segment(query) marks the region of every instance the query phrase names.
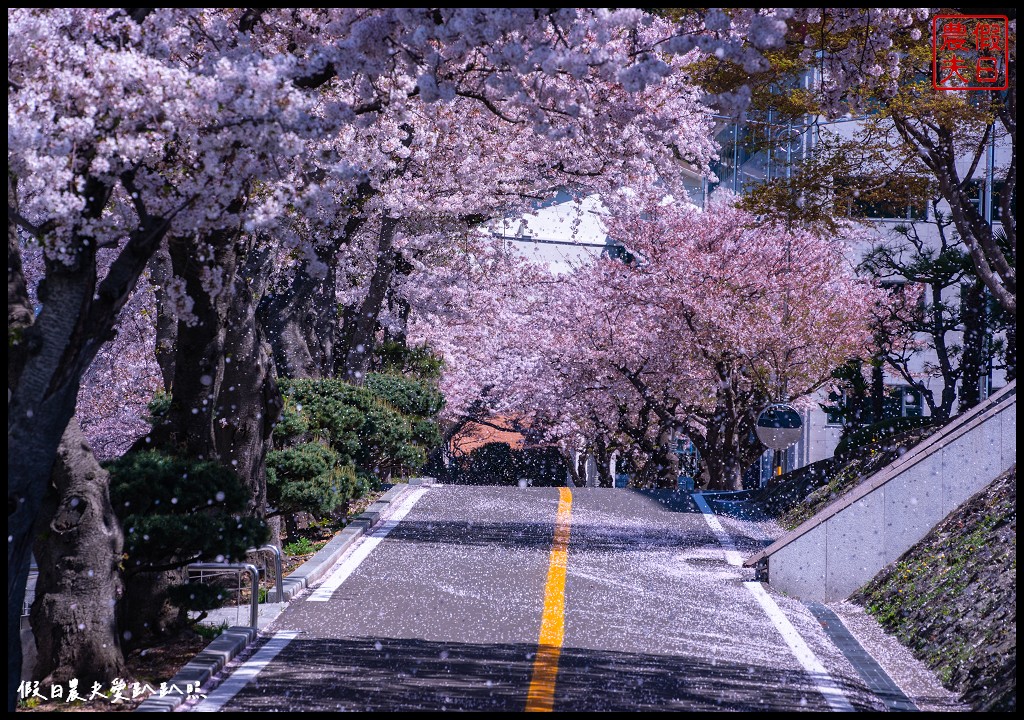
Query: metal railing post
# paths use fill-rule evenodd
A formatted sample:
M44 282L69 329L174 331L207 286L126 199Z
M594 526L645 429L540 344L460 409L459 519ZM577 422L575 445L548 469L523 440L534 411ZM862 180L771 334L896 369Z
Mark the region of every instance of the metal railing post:
M250 627L258 628L258 602L259 580L259 572L255 565L248 563L192 563L188 567L199 571L208 570L233 570L237 572L248 572L252 581L251 591L250 612Z
M276 595L276 602L280 603L284 602L283 583L283 567L281 550L276 545L270 544L266 544L257 549L263 551L270 551L274 554L275 569L276 575L275 579Z

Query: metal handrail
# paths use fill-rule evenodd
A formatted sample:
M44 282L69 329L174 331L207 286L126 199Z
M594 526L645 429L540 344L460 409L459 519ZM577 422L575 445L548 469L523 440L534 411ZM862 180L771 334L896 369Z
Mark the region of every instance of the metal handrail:
M190 563L188 568L201 571L206 570L234 570L239 573L248 572L252 580L252 587L250 605L250 627L258 628L258 605L259 571L256 566L250 563Z
M267 544L256 548L251 548L246 551L248 552L271 551L274 555L276 578L276 602L284 602L282 554L280 548L272 544Z

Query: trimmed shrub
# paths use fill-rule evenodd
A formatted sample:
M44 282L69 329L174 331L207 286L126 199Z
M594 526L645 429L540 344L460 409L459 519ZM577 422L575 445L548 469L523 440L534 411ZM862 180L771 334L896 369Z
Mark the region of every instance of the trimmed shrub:
M156 450L129 453L105 465L110 474L110 491L113 507L124 527L124 568L127 576L179 568L196 561L234 561L244 558L247 548L262 544L269 535L263 519L244 516L250 494L233 472L215 462L187 460ZM171 600L186 610L209 610L218 599L199 583L189 583L171 594Z
M440 434L433 417L443 404L440 394L430 383L412 378L370 373L364 386L355 386L337 379L281 380L280 385L285 401L284 413L275 430L275 438L284 445L296 445L319 439L337 454L337 466L350 466L372 486L393 476L404 476L419 471L425 463L427 450L440 442Z
M853 431L843 437L835 451L835 456L847 456L868 445L897 439L898 436L908 431L931 426L935 421L934 417L927 416L925 417L899 417L883 420Z
M341 506L352 497L356 489L356 479L354 466L342 464L336 451L317 442L308 442L267 453L267 477L268 503L272 509L270 516L306 511L322 515L332 512Z

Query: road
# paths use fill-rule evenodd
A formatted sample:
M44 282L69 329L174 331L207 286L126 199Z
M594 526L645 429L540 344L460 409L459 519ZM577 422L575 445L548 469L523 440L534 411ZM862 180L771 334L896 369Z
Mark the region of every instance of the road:
M404 518L386 524L359 543L317 590L290 605L268 630L271 639L195 709L235 711L556 710L636 711L787 710L885 710L885 706L801 602L768 593L736 559L764 545L753 524L705 514L689 494L592 488L434 487L413 490L399 505Z

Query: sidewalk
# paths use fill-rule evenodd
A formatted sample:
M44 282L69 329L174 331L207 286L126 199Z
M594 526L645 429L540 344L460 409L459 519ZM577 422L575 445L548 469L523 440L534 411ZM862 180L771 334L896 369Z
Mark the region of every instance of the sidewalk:
M386 517L392 504L416 487L433 484L433 478L413 478L406 484L395 485L354 520L322 549L290 575L283 579L285 602L263 603L258 606L257 629L238 622L249 623L249 605L224 608L210 612L202 624L215 627L228 623L229 627L177 673L167 684L184 688L188 686L206 688L210 679L259 638L259 632L273 622L284 610L290 601L299 597L309 588L325 577L345 552L359 539ZM163 697L151 696L137 708L135 712L173 712L185 701L184 695L167 695Z

